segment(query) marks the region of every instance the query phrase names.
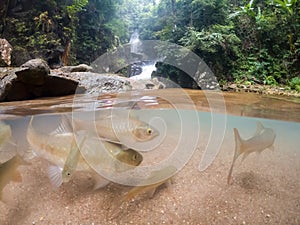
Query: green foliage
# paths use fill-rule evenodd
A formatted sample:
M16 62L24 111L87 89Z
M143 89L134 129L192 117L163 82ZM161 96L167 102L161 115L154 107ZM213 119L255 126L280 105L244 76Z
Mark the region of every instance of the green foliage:
M75 16L78 12L82 11L84 7L88 4L88 0L73 0L73 4L68 6L67 7L67 12L68 14L71 18Z
M265 84L269 85L274 86L278 85L278 83L273 76L267 76L264 81L264 85Z
M232 67L240 54L239 47L241 40L232 32L233 26L213 25L207 29L203 29L203 30L199 32L192 28L189 29L185 35L180 41L183 44L198 54L205 59L205 62L209 64L214 73L221 79L225 78L224 74L228 74L229 74ZM226 79L230 79L228 75Z
M295 89L299 89L298 78L300 74L300 0L243 0L239 1L227 0L160 0L159 2L152 0L51 0L41 1L33 0L32 8L15 16L12 11L5 14L0 22L0 30L2 36L10 41L15 48L21 47L29 52L32 56L49 55L55 48L60 52L66 48L67 44L71 42L71 50L70 54L74 62L82 62L89 63L110 49L114 48L120 44L128 43L132 32L138 28L140 32L140 38L145 40L156 39L183 45L200 56L212 70L219 80L251 83L255 81L271 85L288 84ZM159 65L157 74L177 82L184 87L196 86L184 72L168 65ZM162 52L167 51L172 54L172 50L162 48Z
M296 77L292 78L290 82L289 83L289 84L291 88L296 90L296 91L300 92L300 77Z

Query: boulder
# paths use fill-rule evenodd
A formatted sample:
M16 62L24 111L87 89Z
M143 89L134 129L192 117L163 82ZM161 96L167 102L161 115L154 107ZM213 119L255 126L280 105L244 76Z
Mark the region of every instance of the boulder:
M42 85L46 82L47 78L47 77L50 73L50 69L48 65L44 60L40 59L32 59L21 65L22 69L16 72L16 74L18 78L18 80L24 83L36 85Z
M112 92L118 92L123 91L132 90L132 86L129 79L128 78L119 76L115 74L101 74L90 72L72 72L74 73L64 74L60 74L69 78L70 78L79 82L79 86L85 88L87 94L98 94Z
M10 66L11 64L11 54L13 49L9 42L5 39L0 39L0 66Z
M158 78L154 77L153 79L147 80L140 80L130 79L130 82L133 90L137 90L154 89L162 89L166 87L166 85L158 80Z
M73 94L77 91L77 93L82 93L86 90L82 87L78 87L78 81L68 78L56 75L47 75L43 80L42 84L36 82L35 78L31 84L29 79L25 79L26 83L15 74L22 72L25 68L14 68L16 69L9 68L0 70L0 101L10 101L25 100L37 98L42 97L51 97L68 95Z
M81 65L73 66L65 66L60 68L61 71L66 73L77 72L89 72L93 70L93 68L92 67L85 64L79 64Z

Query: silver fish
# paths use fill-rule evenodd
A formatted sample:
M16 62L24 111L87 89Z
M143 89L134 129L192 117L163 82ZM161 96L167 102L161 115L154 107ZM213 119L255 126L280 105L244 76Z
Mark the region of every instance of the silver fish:
M4 145L5 143L9 141L12 136L12 132L10 126L6 124L1 121L0 122L0 147Z
M93 128L95 122L95 124L97 133L99 137L107 141L115 143L122 144L120 138L127 139L132 139L137 142L144 142L149 141L160 135L159 134L159 131L147 123L140 120L130 115L128 119L121 116L111 115L105 115L101 117L100 116L95 119L94 123L88 123L84 121L77 119L73 119L75 125L75 129L85 129L89 130Z
M147 192L149 192L151 197L153 196L157 188L166 183L170 181L171 177L169 176L173 174L177 171L177 168L171 165L157 171L153 171L147 179L138 186L134 187L122 198L121 203L128 201L138 195Z
M48 173L51 183L58 188L63 183L62 173L64 166L71 166L77 171L83 171L87 172L93 176L96 182L94 188L96 189L104 186L110 182L104 178L94 171L94 169L89 166L91 162L87 162L85 158L80 154L83 150L86 156L93 155L91 160L93 165L97 165L109 167L113 170L118 170L112 166L114 166L116 162L120 160L124 164L129 166L135 166L140 164L142 160L142 156L135 151L123 151L120 145L102 141L100 147L99 142L90 141L95 137L89 137L89 133L83 132L78 134L88 135L79 140L81 146L77 146L74 134L68 124L63 118L62 122L56 130L50 134L43 134L36 131L32 126L33 117L32 116L27 132L27 139L33 150L36 155L47 160L53 165L48 168ZM118 158L119 154L115 154L118 150L120 153L129 155L128 157ZM105 158L104 155L109 155L110 161Z
M17 170L20 165L29 165L31 164L27 162L18 154L17 154L7 161L1 164L0 165L0 200L2 200L2 193L3 189L6 185L12 181L17 182L22 182L22 178L20 174Z
M253 137L249 139L245 140L242 139L237 129L235 127L234 129L235 141L236 145L235 147L235 151L232 164L228 174L227 183L230 184L232 183L232 172L234 164L236 160L240 155L244 154L242 160L243 160L251 153L255 152L260 153L264 150L268 148L269 149L274 150L274 146L273 146L275 139L276 135L273 129L269 128L265 128L260 122L257 122L257 129Z

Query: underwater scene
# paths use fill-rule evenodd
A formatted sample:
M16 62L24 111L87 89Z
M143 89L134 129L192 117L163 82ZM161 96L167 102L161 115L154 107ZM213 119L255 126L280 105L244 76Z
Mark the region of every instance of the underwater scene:
M210 96L203 91L168 89L168 90L136 92L113 95L105 95L95 98L83 96L76 97L72 96L24 101L20 104L16 102L1 103L0 153L1 157L0 174L0 224L255 224L300 224L300 111L298 99L277 98L247 93L227 93Z

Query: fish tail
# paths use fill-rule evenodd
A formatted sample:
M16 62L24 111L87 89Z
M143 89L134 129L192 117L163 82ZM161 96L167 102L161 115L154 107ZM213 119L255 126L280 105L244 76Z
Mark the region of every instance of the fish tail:
M31 128L32 126L33 116L31 116L30 121L28 127Z
M232 184L232 173L234 164L239 155L242 153L242 141L243 141L239 134L238 130L235 128L234 127L235 144L235 151L231 167L230 168L229 173L227 178L227 182L228 184Z
M4 201L3 200L2 197L3 199L2 192L2 188L0 191L0 201Z
M237 129L235 128L234 128L235 144L235 148L234 161L241 153L242 155L242 145L243 141Z

